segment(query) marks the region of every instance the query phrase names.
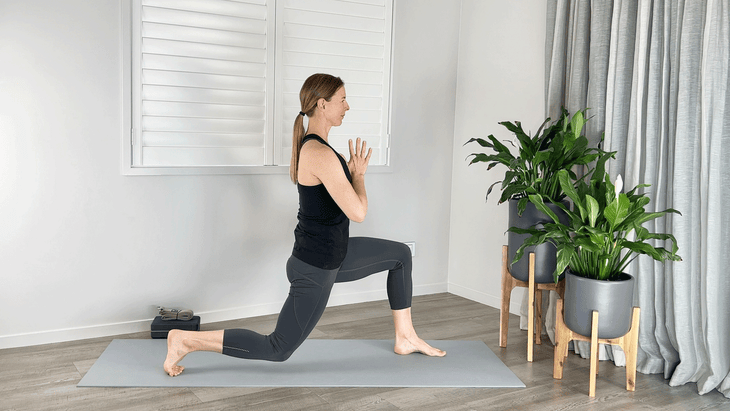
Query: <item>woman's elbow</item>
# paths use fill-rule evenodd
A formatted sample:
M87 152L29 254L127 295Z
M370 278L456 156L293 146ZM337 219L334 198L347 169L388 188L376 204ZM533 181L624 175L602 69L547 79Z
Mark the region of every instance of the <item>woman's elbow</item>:
M363 222L367 213L367 209L364 209L360 210L354 210L349 217L350 220L359 223Z

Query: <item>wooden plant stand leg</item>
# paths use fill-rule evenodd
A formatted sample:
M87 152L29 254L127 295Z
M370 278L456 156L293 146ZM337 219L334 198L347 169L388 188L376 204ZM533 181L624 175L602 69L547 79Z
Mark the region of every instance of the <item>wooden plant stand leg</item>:
M528 335L527 358L527 362L533 362L534 345L535 309L535 278L534 271L535 257L534 253L530 253L529 256L528 283L528 299L529 303L528 308Z
M638 338L640 315L640 307L634 307L632 313L632 324L629 333L621 338L623 339L621 347L625 354L626 360L626 389L629 391L635 391L636 372L638 349Z
M640 307L633 307L631 329L623 336L612 339L598 339L598 322L599 312L593 311L592 315L592 329L590 337L579 335L568 328L564 323L563 302L562 298L557 301L556 308L556 343L554 353L554 368L553 375L555 379L562 379L565 359L567 355L569 342L573 340L590 342L591 348L589 390L589 396L595 397L596 376L598 372L598 344L618 345L623 349L626 359L626 390L635 392L636 365L638 350L638 334L640 315Z
M502 251L502 278L501 285L502 291L500 311L500 333L499 344L501 348L506 348L509 322L509 311L511 295L512 290L516 287L523 287L528 288L528 283L517 279L512 276L508 267L508 246L503 244Z
M500 319L500 332L499 343L500 347L505 348L507 344L507 339L509 320L509 310L511 293L513 286L511 276L508 269L508 246L504 245L502 248L502 269L501 290L502 294L501 296Z
M511 292L515 287L526 287L528 295L528 335L527 358L528 362L533 362L534 354L534 343L541 344L542 324L543 319L542 304L542 290L559 290L554 284L537 284L535 281L535 262L536 258L534 253L529 253L528 282L521 281L513 277L510 272L508 266L508 245L502 246L502 269L500 319L500 347L505 348L507 344L507 339L509 320L509 311Z
M594 310L592 313L592 323L590 343L590 365L589 388L589 397L595 397L596 378L598 371L598 322L599 312Z
M537 284L535 294L536 329L535 340L535 344L541 345L541 338L544 319L543 316L542 302L543 290Z
M506 348L509 322L509 311L511 295L512 290L516 287L523 287L528 288L528 283L517 279L512 276L509 270L508 265L508 245L503 245L502 250L502 269L501 292L500 319L500 331L499 344L501 348Z
M565 295L565 288L566 280L564 276L556 285L556 291L559 297L559 299L563 299Z
M557 300L556 305L555 345L554 350L554 366L553 375L554 379L562 379L563 375L564 364L568 353L568 346L573 336L573 332L565 325L563 317L563 298Z
M536 313L536 344L541 344L541 340L545 319L545 313L543 310L543 296L550 298L549 291L555 291L559 296L562 299L564 295L565 281L563 277L557 284L553 283L536 283L535 297ZM549 294L542 294L545 292Z

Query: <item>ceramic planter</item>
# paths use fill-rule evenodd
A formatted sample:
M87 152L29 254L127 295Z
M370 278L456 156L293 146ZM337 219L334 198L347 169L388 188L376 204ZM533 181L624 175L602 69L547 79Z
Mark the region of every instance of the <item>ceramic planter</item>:
M631 275L622 273L616 281L595 280L578 276L567 270L566 275L566 285L564 301L564 321L569 329L583 336L591 336L592 311L596 309L599 313L598 322L598 338L605 339L617 338L623 336L629 331L631 324L631 314L633 303L633 294L635 279Z
M522 258L510 266L510 272L515 279L528 282L529 252L535 252L535 283L554 283L553 273L556 267L556 247L550 243L544 243L539 245L526 248ZM509 226L527 229L538 224L553 223L552 219L537 209L530 201L521 217L518 213L518 200L509 199ZM511 262L520 246L530 235L508 232L509 260ZM568 224L568 217L559 207L553 204L546 204L558 217L563 223ZM564 205L568 208L568 203L564 201Z

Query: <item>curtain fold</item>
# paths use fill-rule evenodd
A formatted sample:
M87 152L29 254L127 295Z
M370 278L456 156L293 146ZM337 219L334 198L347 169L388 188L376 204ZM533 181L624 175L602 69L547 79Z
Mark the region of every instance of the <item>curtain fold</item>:
M588 107L589 120L585 133L593 144L604 138L603 147L609 151L617 151L617 159L609 163L609 172L614 179L620 173L628 188L644 182L653 201L646 207L656 211L677 208L683 215L672 215L647 223L648 230L674 233L684 261L659 263L645 256L635 259L627 270L637 278L635 301L641 308L638 368L641 373L663 373L673 386L696 381L700 395L716 388L730 398L730 280L722 268L730 266L730 219L723 215L723 205L730 201L730 171L726 160L730 154L730 0L637 0L631 1L549 0L548 5L546 43L546 115L555 119L563 106L571 112ZM619 347L602 347L601 358L612 358L619 366L626 363ZM548 309L547 328L554 325L554 296L550 296ZM575 344L576 351L586 358L590 353L587 345Z

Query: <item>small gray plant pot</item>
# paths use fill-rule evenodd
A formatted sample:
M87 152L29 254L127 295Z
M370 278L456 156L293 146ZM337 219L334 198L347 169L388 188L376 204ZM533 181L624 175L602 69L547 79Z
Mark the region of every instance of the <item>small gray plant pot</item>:
M535 282L541 284L554 282L553 273L556 267L556 247L550 242L535 246L527 247L521 259L510 266L510 272L513 277L521 281L528 282L529 272L529 253L535 252ZM525 210L521 216L518 215L518 199L509 199L509 226L527 229L539 224L554 223L551 218L536 208L534 204L528 202ZM509 261L512 261L518 249L530 235L508 232ZM567 215L557 205L546 203L549 208L558 215L561 222L568 224L569 220ZM564 202L563 204L568 207L570 203Z
M581 335L590 337L592 326L592 310L598 311L598 338L604 339L617 338L623 336L629 331L631 324L631 315L633 303L634 277L628 274L622 273L618 280L610 281L591 279L575 275L567 269L564 303L564 321L568 328Z

